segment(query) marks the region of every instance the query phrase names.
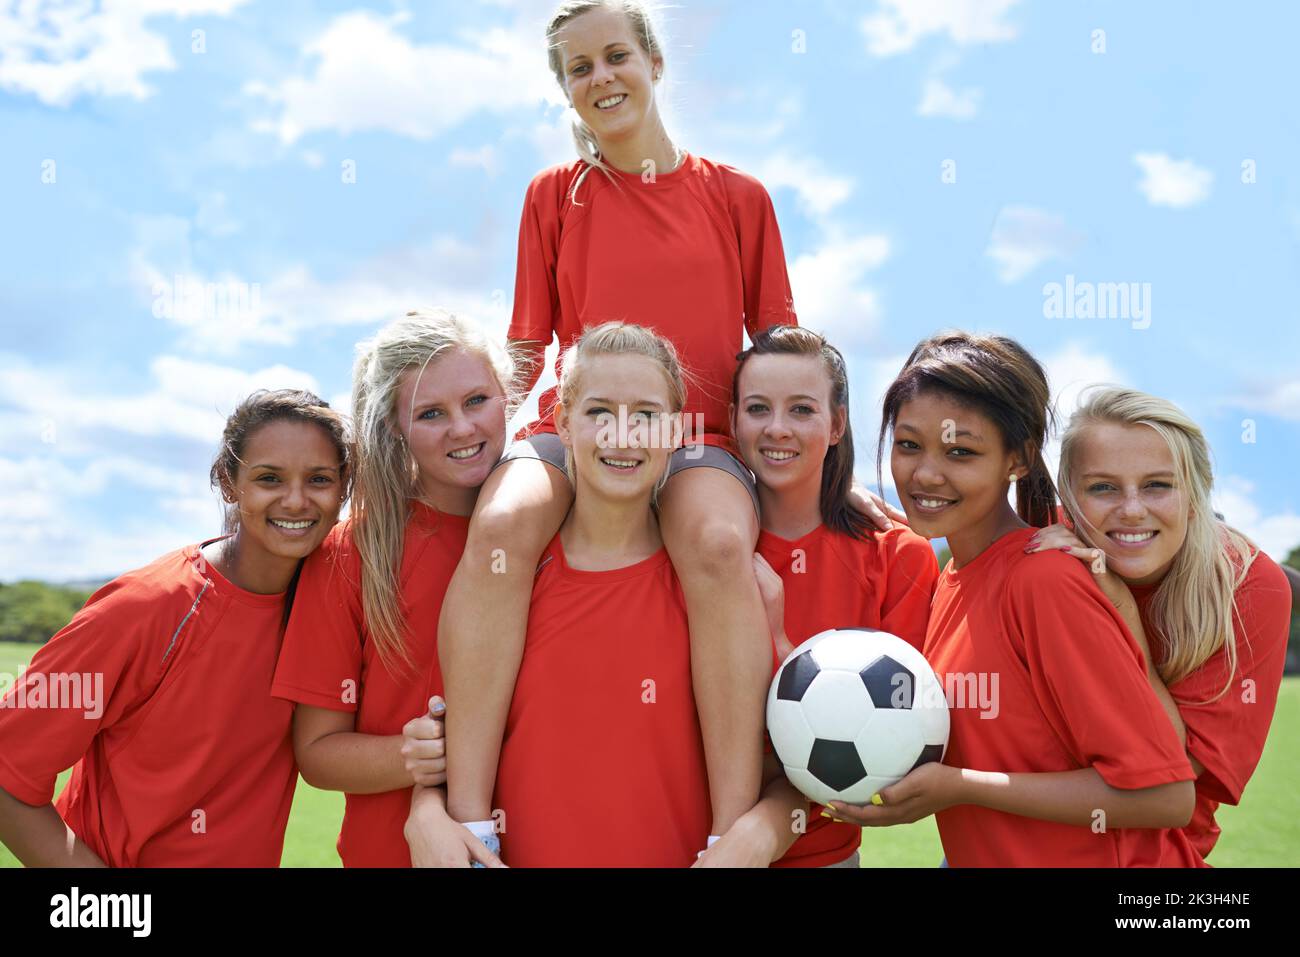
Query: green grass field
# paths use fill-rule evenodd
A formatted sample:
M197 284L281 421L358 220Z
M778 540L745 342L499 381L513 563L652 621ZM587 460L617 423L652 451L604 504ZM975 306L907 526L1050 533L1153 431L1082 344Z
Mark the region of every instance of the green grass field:
M1221 807L1216 816L1224 833L1209 860L1217 867L1300 865L1300 800L1296 793L1300 758L1300 676L1285 679L1264 755L1239 807ZM290 818L283 857L284 867L335 867L340 865L334 847L343 811L342 794L318 791L300 780ZM910 826L865 830L861 855L864 867L935 867L943 855L933 817ZM15 674L25 665L36 646L0 642L0 673ZM0 846L0 867L19 866L13 856Z

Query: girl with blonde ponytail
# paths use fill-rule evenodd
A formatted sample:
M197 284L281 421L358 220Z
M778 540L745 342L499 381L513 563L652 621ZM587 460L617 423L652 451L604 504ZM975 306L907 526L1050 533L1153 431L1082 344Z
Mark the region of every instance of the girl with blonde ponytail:
M503 451L514 369L511 357L472 323L445 311L410 312L358 347L352 402L356 426L355 481L351 518L338 526L303 569L272 691L296 703L293 744L303 778L318 788L346 791L348 801L337 848L345 866L411 866L411 856L404 835L413 789L445 782L445 751L441 737L442 681L435 647L444 591L461 556L478 490ZM496 865L490 833L476 837L457 824L435 833L441 855L450 863ZM404 752L402 732L410 721L436 726L437 738Z
M529 357L522 384L530 391L539 378L546 347L554 338L564 354L586 329L615 319L646 326L672 341L685 367L687 442L674 456L659 503L664 538L685 592L692 633L692 656L713 793L713 835L720 835L756 803L760 788L764 697L770 674L770 642L751 560L759 529L753 480L728 432L729 387L744 334L796 321L779 229L771 201L760 181L729 166L684 151L668 136L658 108L666 56L657 31L643 5L635 0L566 0L554 13L545 32L549 65L579 119L574 133L580 159L539 173L528 186L521 219L513 316L507 336ZM528 427L484 488L461 565L449 590L439 640L453 710L449 718L449 811L467 823L487 817L502 733L525 635L531 570L568 511L573 497L553 414L558 396L551 390L539 397L540 419ZM878 507L863 499L863 509L888 526Z
M1213 817L1219 803L1237 804L1259 760L1270 727L1285 661L1291 602L1290 587L1280 567L1247 538L1215 517L1210 501L1213 479L1210 452L1202 431L1180 408L1165 400L1131 389L1101 386L1086 395L1063 435L1058 479L1069 525L1055 525L1035 535L1033 549L1065 549L1089 565L1098 584L1122 615L1143 650L1150 684L1164 703L1196 774L1196 809L1186 832L1203 858L1209 854L1221 833Z
M885 395L880 448L892 431L891 471L913 530L928 538L945 538L953 556L936 585L923 650L949 695L951 727L945 763L923 764L859 809L833 801L834 814L866 826L899 825L935 813L947 860L953 866L1196 866L1202 863L1183 831L1194 807L1193 775L1176 734L1145 677L1142 656L1118 613L1079 563L1058 552L1027 555L1028 540L1054 507L1053 485L1040 454L1048 436L1050 391L1042 367L1021 345L1004 337L952 332L921 342ZM1010 485L1016 485L1017 509L1007 501Z
M677 354L669 341L641 325L610 322L588 330L565 355L555 424L575 491L572 509L545 549L535 571L524 651L511 696L493 801L503 822L502 856L510 867L606 867L767 866L793 843L792 816L807 804L770 760L763 795L704 856L710 824L709 791L692 669L690 639L683 591L667 553L654 505L677 443L686 388ZM610 428L625 408L629 430ZM412 831L418 831L423 808L413 807ZM449 699L449 716L461 706ZM422 744L416 727L411 746Z

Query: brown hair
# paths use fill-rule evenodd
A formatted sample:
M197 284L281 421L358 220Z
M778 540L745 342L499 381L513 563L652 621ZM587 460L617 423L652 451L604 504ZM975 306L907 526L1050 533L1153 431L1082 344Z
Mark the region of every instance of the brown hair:
M275 421L297 421L317 425L325 431L338 452L340 463L340 478L344 483L344 500L350 485L351 474L350 437L346 418L313 393L303 390L257 390L245 398L228 417L223 432L220 447L210 469L210 480L213 488L225 493L233 490L245 447L250 437L261 427ZM226 508L224 525L227 533L235 531L239 521L237 508Z
M806 356L820 359L830 385L831 406L836 411L843 410L845 427L839 442L828 447L823 463L819 505L823 523L828 527L857 539L869 538L873 526L871 521L851 503L849 493L853 483L855 454L849 412L849 387L845 362L841 353L822 336L805 328L779 324L763 331L754 338L751 347L738 354L732 387L732 402L739 406L739 381L742 367L754 355L787 355Z
M918 344L885 394L877 453L878 483L883 461L884 445L888 431L894 427L901 405L924 393L939 393L986 416L998 427L1005 449L1022 453L1030 471L1016 483L1017 514L1032 526L1044 527L1053 521L1056 501L1055 485L1041 455L1053 422L1050 388L1042 366L1025 348L1009 337L950 331L934 335Z

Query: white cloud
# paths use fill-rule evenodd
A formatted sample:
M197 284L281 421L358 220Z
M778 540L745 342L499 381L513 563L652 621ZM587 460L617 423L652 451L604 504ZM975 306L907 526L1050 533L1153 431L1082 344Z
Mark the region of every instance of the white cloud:
M120 456L94 460L76 467L46 454L19 458L0 458L0 483L7 491L0 513L6 532L0 539L0 580L34 578L52 581L99 580L145 564L160 555L219 532L222 512L218 497L208 487L206 469L199 465L191 471L163 469L144 461ZM149 491L148 504L108 527L102 518L105 506L113 508L113 498L126 492L119 482Z
M801 324L824 334L834 344L845 351L868 344L878 325L881 312L876 291L862 284L865 274L876 269L890 256L890 244L887 236L876 234L848 236L836 229L829 229L824 234L822 244L812 252L799 255L790 266L792 293Z
M976 115L983 92L977 88L966 88L958 92L949 87L943 80L936 77L927 80L923 93L922 99L917 108L918 116L941 116L957 119L970 119Z
M1236 475L1227 475L1218 479L1212 501L1227 523L1247 535L1271 557L1280 562L1300 543L1300 516L1290 511L1266 515L1259 507L1259 496L1252 481Z
M83 376L59 368L39 367L18 356L0 354L0 400L20 414L4 419L3 446L10 448L29 446L52 426L52 446L107 455L114 451L103 437L106 431L144 437L171 436L215 445L225 418L241 399L256 388L300 388L318 392L317 382L310 374L281 365L248 371L166 355L157 356L150 364L150 383L139 391L88 392Z
M508 322L507 291L492 288L492 249L451 236L436 236L422 245L383 251L345 275L328 279L319 278L305 265L292 263L264 276L226 271L210 275L192 264L189 221L173 216L139 217L136 222L137 243L128 256L132 280L157 322L173 325L183 333L181 346L206 355L229 356L250 345L289 346L306 330L327 326L382 323L417 307L437 305L470 315L503 337Z
M1057 418L1057 431L1051 436L1043 454L1047 465L1054 479L1059 465L1060 437L1072 414L1078 408L1081 395L1091 386L1101 384L1119 384L1130 380L1105 354L1088 351L1078 342L1068 342L1055 352L1039 358L1052 389L1053 405Z
M782 187L794 190L805 213L816 219L823 219L844 202L853 192L854 180L850 177L831 174L816 157L796 156L787 151L765 156L746 171L757 177L769 191Z
M1012 283L1022 279L1043 263L1051 259L1066 259L1081 241L1080 235L1069 229L1061 216L1034 207L1006 206L1001 209L992 229L986 254L996 262L999 280L1005 283Z
M1214 176L1209 170L1196 166L1192 160L1175 160L1165 153L1140 152L1134 155L1134 162L1141 168L1143 175L1138 187L1151 205L1185 208L1203 201L1208 197Z
M232 215L226 195L219 191L204 195L200 200L194 221L195 227L202 232L217 237L222 238L238 233L243 226Z
M315 131L333 131L344 135L359 131L383 130L422 141L446 132L478 112L506 113L546 102L563 104L562 94L546 66L540 27L530 15L521 16L510 29L500 27L461 36L453 43L420 45L410 41L397 30L410 16L403 12L386 18L362 10L339 15L303 49L308 71L274 82L253 81L245 85L245 93L268 100L276 109L276 116L258 121L253 128L274 133L286 144Z
M1291 422L1300 422L1300 379L1278 383L1268 388L1248 394L1229 398L1222 403L1227 406L1244 410L1252 414L1268 414Z
M954 43L962 46L1009 41L1018 35L1018 27L1006 21L1005 16L1019 0L880 0L878 8L860 22L870 53L877 56L890 56L911 50L920 39L935 34L944 34Z
M501 161L496 148L490 144L486 144L475 150L460 148L453 150L448 159L449 164L454 167L475 168L481 169L490 176L495 176L500 169Z
M0 416L0 487L5 490L0 506L5 535L0 538L0 579L34 577L62 581L116 574L220 529L221 507L208 485L208 468L227 416L246 395L258 388L300 388L321 391L312 375L280 365L249 371L162 354L151 361L146 382L136 388L88 386L86 374L63 367L38 366L18 356L0 354L0 405L9 409Z
M65 107L81 96L125 96L142 101L154 92L144 79L146 73L177 69L166 35L147 27L146 20L162 16L185 18L199 15L226 16L248 0L67 0L57 3L27 2L9 3L0 12L0 89L32 95L48 106Z

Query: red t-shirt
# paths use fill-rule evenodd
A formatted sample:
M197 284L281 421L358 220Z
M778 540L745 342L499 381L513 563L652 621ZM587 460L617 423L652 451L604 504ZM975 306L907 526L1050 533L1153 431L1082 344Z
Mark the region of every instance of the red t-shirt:
M35 807L50 802L59 772L75 767L55 806L69 827L110 866L278 867L297 777L291 738L292 706L269 695L271 679L280 645L285 595L255 595L231 584L191 545L117 578L96 592L71 622L42 647L0 708L0 789ZM72 674L103 677L97 708L34 705L37 687Z
M929 542L903 525L859 540L821 525L796 541L785 539L763 530L756 548L782 579L784 585L786 633L795 646L814 635L832 628L866 627L896 634L920 650L923 646L932 595L938 573L937 560ZM773 867L819 867L840 861L852 855L861 843L861 828L848 822L833 822L821 816L822 806L810 803L807 830Z
M413 500L406 530L398 589L408 625L403 638L412 663L409 671L394 673L383 665L369 636L362 607L360 558L352 538L353 521L336 526L326 541L304 564L271 693L298 703L356 714L355 732L370 735L399 735L407 721L427 713L429 696L444 693L436 645L439 620L444 593L465 547L468 518L445 514ZM347 867L411 867L411 860L403 829L410 809L411 787L382 793L346 795L346 808L336 849Z
M946 688L952 726L945 763L957 767L1000 772L1057 772L1092 767L1114 788L1140 789L1194 778L1189 764L1168 717L1149 686L1142 654L1119 616L1082 563L1057 551L1026 555L1023 551L1034 528L1007 533L959 571L950 565L939 575L924 650ZM935 815L950 866L1198 866L1203 863L1181 829L1094 829L1039 820L972 805L958 805Z
M771 200L759 180L728 166L687 154L679 168L646 184L638 174L617 173L617 187L598 169L590 169L577 193L578 206L568 199L570 187L586 166L582 161L547 169L534 178L527 191L521 223L513 314L508 337L549 344L555 335L564 351L586 328L621 319L652 328L672 341L690 377L686 407L692 438L698 426L694 413L703 414L704 442L737 451L729 436L728 409L737 355L742 346L742 327L752 336L775 324L797 324L780 235ZM551 413L556 400L555 388L539 397L540 419L519 434L555 431Z
M558 534L544 552L534 584L525 649L510 709L500 758L494 806L505 814L502 859L512 867L686 867L707 844L711 819L707 773L692 687L689 634L683 595L665 549L631 566L609 571L582 571L568 566Z
M1221 649L1196 670L1169 688L1185 724L1187 751L1206 768L1196 782L1196 808L1186 832L1201 857L1208 856L1221 834L1213 814L1221 802L1236 805L1259 761L1272 720L1284 667L1290 626L1291 592L1289 583L1277 563L1262 552L1257 555L1235 595L1234 627L1238 657L1238 673L1230 682L1226 649ZM1162 662L1165 650L1157 629L1146 614L1159 583L1147 586L1131 586L1156 664Z

